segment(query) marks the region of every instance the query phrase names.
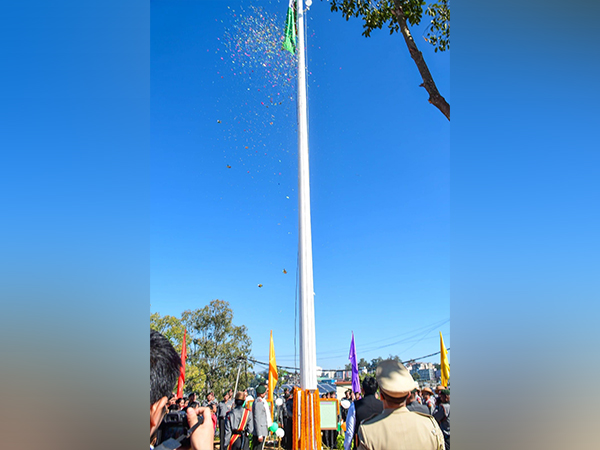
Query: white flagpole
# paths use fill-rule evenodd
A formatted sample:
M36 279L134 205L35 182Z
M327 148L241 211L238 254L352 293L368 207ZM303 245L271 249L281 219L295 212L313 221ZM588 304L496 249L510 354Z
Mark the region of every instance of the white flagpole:
M299 251L300 319L300 385L302 389L313 390L317 388L315 324L312 251L310 201L308 136L306 85L305 37L304 22L304 0L296 0L298 39L297 51L298 57L298 79L297 99L298 131L298 158L299 208Z

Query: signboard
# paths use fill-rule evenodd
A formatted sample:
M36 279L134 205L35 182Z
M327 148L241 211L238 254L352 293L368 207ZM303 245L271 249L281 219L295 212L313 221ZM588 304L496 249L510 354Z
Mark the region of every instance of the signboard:
M338 420L339 404L337 399L320 399L320 412L321 430L336 430L337 428Z

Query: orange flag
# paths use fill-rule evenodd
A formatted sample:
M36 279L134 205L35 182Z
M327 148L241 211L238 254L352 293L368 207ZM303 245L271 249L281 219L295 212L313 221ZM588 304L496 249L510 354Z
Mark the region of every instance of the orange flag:
M441 378L441 385L448 387L448 385L450 374L450 369L448 361L447 352L446 348L444 345L443 338L440 330L440 354L441 360L440 359Z
M184 328L184 336L182 345L181 360L181 364L180 371L177 388L177 398L183 398L183 387L185 379L185 362L187 357L186 342L186 331Z
M274 346L272 333L271 329L270 347L269 354L269 361L268 384L268 393L267 399L271 404L271 410L273 410L273 395L274 389L278 379Z

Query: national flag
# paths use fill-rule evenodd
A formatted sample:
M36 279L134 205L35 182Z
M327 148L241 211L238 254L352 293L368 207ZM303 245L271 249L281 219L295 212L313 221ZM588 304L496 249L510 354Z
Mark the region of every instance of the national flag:
M186 343L186 331L184 328L184 335L182 344L180 372L178 380L177 389L177 398L183 398L183 387L185 380L185 364L187 356Z
M278 379L278 375L277 370L276 361L272 331L271 331L269 357L268 387L267 401L271 403L271 409L273 409L273 392Z
M358 369L356 352L353 331L352 333L352 337L350 349L349 359L351 363L352 377L352 392L361 392L359 377Z
M441 374L441 385L448 387L448 385L450 370L449 364L448 362L447 351L444 345L442 334L440 331L440 352L441 360L440 364Z
M296 45L296 36L295 13L295 0L289 0L289 5L286 19L284 39L282 48L288 51L293 54L295 53Z

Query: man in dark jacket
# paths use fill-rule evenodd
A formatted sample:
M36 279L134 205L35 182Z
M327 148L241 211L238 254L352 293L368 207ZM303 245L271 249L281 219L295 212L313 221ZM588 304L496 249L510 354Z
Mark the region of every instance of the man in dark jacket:
M375 397L378 387L377 381L374 377L368 376L363 379L361 387L362 388L363 398L354 402L354 409L355 419L354 434L355 448L358 448L358 441L357 435L359 426L362 421L383 412L383 403Z
M284 391L284 399L285 401L283 411L283 418L284 430L285 434L282 440L282 444L285 450L292 450L293 438L293 396L286 387Z

